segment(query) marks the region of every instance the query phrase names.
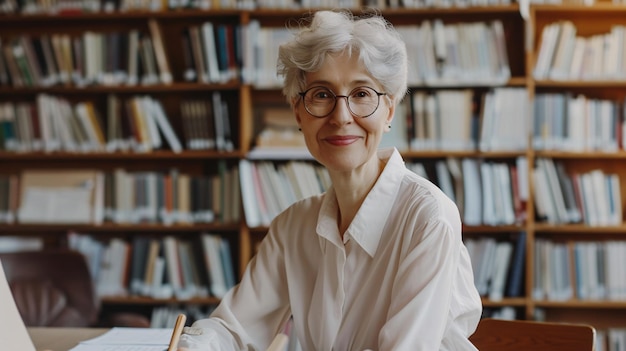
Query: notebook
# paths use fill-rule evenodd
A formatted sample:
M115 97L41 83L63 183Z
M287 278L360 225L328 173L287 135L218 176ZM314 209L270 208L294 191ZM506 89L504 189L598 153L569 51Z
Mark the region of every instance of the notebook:
M0 340L2 340L2 348L7 350L36 351L35 347L28 333L25 325L17 308L2 266L0 261L0 310L2 313L0 316Z

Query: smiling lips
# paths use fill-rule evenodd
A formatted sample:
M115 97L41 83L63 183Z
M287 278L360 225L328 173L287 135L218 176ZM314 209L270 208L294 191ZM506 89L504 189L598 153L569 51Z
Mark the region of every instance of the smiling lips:
M353 143L360 138L360 137L353 135L335 135L337 136L332 136L324 138L325 141L332 145L339 146L348 145Z

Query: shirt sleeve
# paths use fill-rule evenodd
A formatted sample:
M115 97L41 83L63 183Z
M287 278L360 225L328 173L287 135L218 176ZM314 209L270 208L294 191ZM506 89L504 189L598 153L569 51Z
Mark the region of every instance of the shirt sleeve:
M457 316L453 315L457 309L452 307L460 272L459 268L462 243L459 223L450 223L446 218L436 218L430 220L425 226L418 229L409 240L407 252L403 255L395 278L388 318L379 335L379 351L390 350L476 350L468 339L472 323L462 322L457 324ZM478 304L472 304L472 319L478 320L480 315L480 298L476 295L470 298L478 297ZM473 289L473 278L469 269L470 277L462 277L462 284L472 284L465 291Z
M229 291L209 318L196 321L193 326L215 330L220 348L212 351L255 350L265 350L269 345L276 334L281 331L290 316L284 260L283 245L275 234L276 228L272 225L269 232L260 244L258 252L249 263L239 284Z

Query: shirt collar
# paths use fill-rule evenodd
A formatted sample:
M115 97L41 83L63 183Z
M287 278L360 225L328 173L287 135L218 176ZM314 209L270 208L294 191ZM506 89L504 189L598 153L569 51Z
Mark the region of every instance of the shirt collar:
M378 246L388 217L394 203L399 188L405 167L401 156L396 148L380 149L377 156L386 163L384 169L362 204L345 234L349 236L372 257L375 255ZM343 246L337 225L338 221L337 215L338 211L336 196L332 185L325 194L320 210L317 227L317 234L338 246Z

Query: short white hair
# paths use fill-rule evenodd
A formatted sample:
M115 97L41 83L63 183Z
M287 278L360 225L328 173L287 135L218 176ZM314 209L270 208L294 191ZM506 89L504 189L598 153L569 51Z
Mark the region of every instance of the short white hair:
M399 102L407 92L407 71L408 67L406 46L400 35L387 20L377 14L371 14L361 17L355 16L348 11L341 11L318 11L313 14L308 26L301 25L297 29L292 40L280 46L277 66L278 74L284 77L283 93L291 105L298 99L298 92L303 91L306 84L305 79L305 73L318 71L324 63L328 55L334 53L346 52L349 56L357 52L360 60L371 75L382 87L395 103Z

